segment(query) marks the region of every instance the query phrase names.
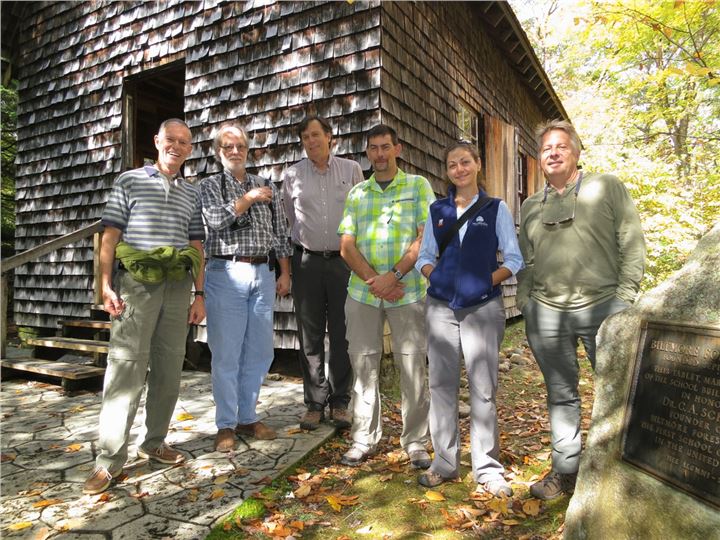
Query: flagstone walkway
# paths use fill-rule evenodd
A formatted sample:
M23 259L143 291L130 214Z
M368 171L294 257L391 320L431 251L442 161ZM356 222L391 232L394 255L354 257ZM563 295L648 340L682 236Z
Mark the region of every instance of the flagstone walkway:
M246 498L303 457L334 434L334 428L328 424L311 433L297 429L304 407L301 381L284 378L263 384L258 411L263 421L278 431L278 438L272 441L240 440L236 451L227 455L213 451L215 429L210 374L202 372L185 372L167 443L187 453L189 459L182 466L171 467L140 460L127 464L118 482L103 495L82 495L82 484L92 469L96 453L97 421L101 399L100 392L83 392L66 395L59 386L19 380L3 381L1 387L0 462L0 538L86 540L203 539L217 522ZM139 413L131 435L133 443L141 429L142 419ZM130 447L130 455L135 456L135 445Z

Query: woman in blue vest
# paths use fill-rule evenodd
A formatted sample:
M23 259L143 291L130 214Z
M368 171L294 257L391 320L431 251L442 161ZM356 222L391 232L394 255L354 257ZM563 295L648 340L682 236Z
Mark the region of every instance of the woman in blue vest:
M429 281L426 303L426 322L428 334L429 380L431 399L429 423L435 455L431 467L418 477L418 483L429 488L459 477L461 448L458 424L458 400L461 354L464 358L470 389L472 471L480 492L485 491L495 496L512 496L512 489L503 476L505 468L498 462L499 442L495 400L498 374L498 355L505 328L505 314L500 283L522 269L523 262L516 235L514 222L507 206L502 200L489 197L478 183L481 164L476 146L468 142L456 142L447 147L444 154L448 177L451 182L447 196L431 204L416 267ZM504 263L498 267L497 250L502 251Z

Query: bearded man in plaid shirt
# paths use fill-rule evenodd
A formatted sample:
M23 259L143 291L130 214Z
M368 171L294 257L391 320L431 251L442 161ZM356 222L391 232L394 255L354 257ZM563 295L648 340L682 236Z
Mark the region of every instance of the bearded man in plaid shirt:
M373 453L382 435L379 372L383 346L383 331L385 318L389 323L392 335L393 355L401 374L403 432L400 441L414 467L426 469L431 461L426 449L428 441L428 393L426 387L426 342L424 322L425 284L421 275L414 267L430 205L436 198L427 180L422 176L407 174L396 166L402 148L392 127L380 124L368 131L366 152L375 172L369 179L356 185L348 194L341 223L337 233L341 235L341 255L352 270L345 307L349 356L354 374L352 445L340 460L344 465L357 466Z

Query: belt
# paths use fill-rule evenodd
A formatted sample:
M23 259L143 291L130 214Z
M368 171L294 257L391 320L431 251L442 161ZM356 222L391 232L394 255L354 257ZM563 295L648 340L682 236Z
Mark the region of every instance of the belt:
M316 251L310 250L300 245L295 244L295 248L302 252L317 256L320 256L326 259L337 257L341 255L341 251L332 251L328 250L320 251Z
M253 264L263 264L268 263L268 256L250 256L228 255L212 255L211 258L231 261L236 262L241 262Z

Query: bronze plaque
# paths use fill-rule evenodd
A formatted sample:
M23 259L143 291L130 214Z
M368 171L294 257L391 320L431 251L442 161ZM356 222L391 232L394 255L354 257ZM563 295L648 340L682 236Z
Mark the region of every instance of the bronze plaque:
M715 505L720 506L720 327L703 327L663 322L646 322L642 331L626 413L622 442L622 455L623 459L662 480Z

